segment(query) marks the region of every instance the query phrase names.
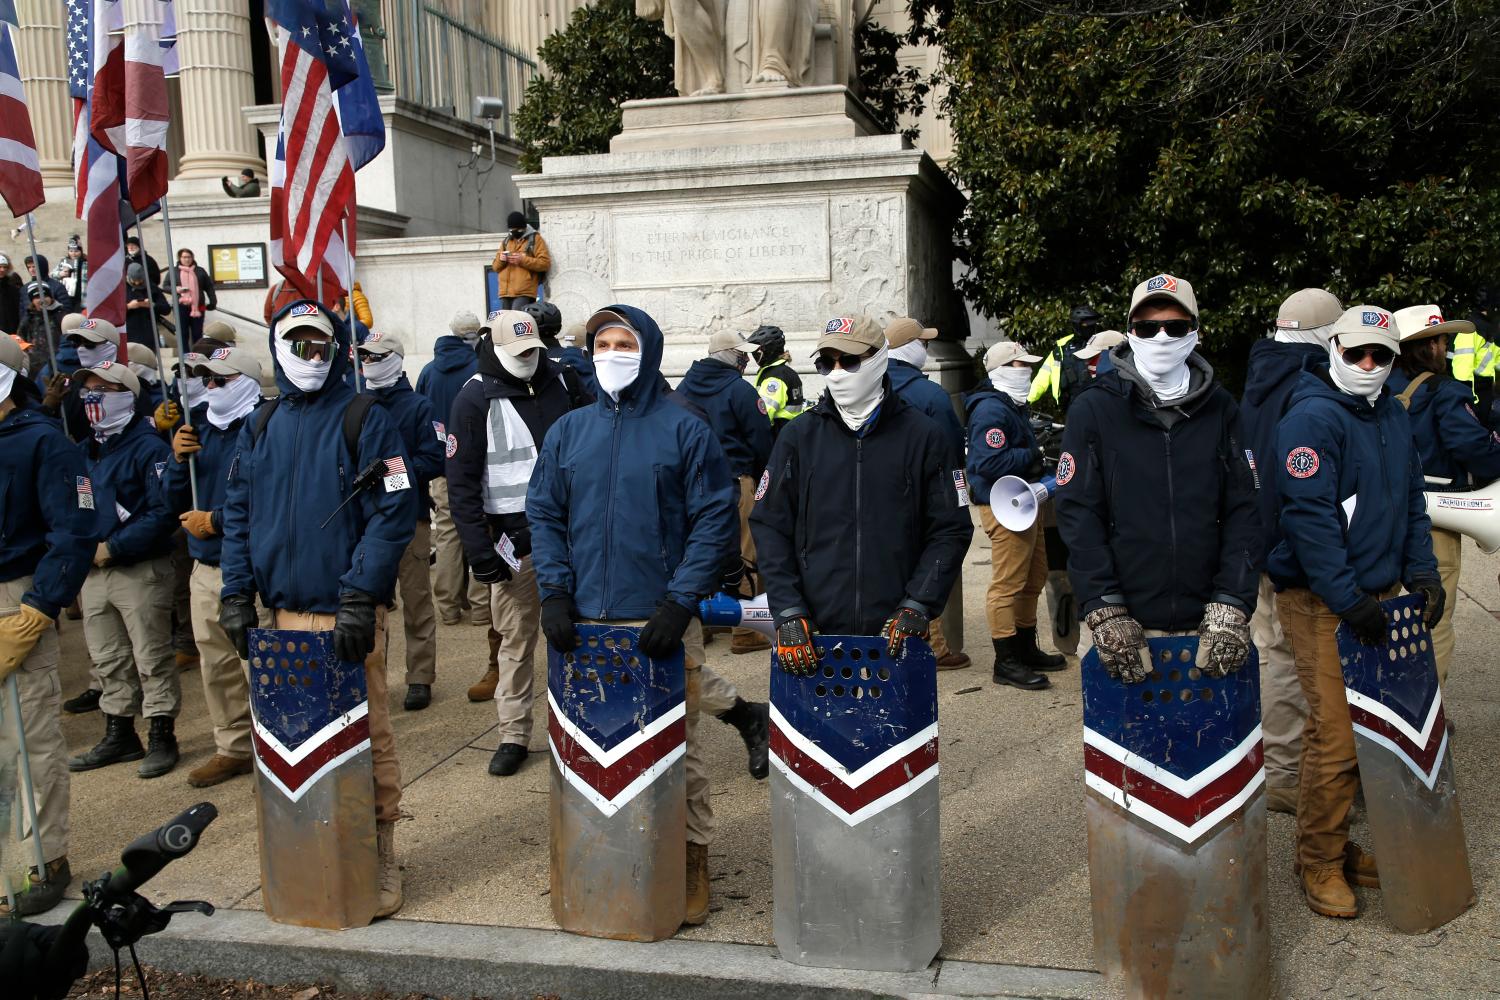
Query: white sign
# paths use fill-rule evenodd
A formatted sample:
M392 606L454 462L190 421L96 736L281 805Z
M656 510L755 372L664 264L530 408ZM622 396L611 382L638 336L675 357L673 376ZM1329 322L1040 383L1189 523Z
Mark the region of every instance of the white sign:
M701 205L644 212L616 212L613 217L614 285L619 288L640 288L830 280L829 221L826 200L794 202L763 202L746 205Z

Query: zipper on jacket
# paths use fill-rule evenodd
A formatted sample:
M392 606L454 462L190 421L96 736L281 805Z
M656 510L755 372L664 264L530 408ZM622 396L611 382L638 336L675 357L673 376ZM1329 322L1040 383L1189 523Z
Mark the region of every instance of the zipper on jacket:
M616 471L619 448L619 439L621 412L621 404L615 400L612 420L611 447L607 482L610 486L607 499L606 516L603 528L605 534L602 603L607 600L610 594L610 560L613 526L613 503L615 492ZM601 610L599 617L607 621L611 616L610 609L605 605Z
M301 445L302 413L295 401L288 400L288 404L291 408L297 421L297 426L294 430L294 445L292 455L302 455ZM300 551L296 536L297 517L290 517L288 528L288 552L295 553ZM300 496L298 477L299 462L291 462L292 469L291 486L288 496L294 498ZM263 433L260 440L268 440L268 435ZM269 431L269 418L265 430Z
M1173 475L1171 429L1164 429L1165 445L1167 489L1167 508L1169 512L1169 540L1171 555L1171 579L1174 585L1170 591L1169 605L1168 628L1177 625L1176 614L1177 544L1175 493Z
M856 437L855 507L854 512L855 546L855 557L856 561L854 585L854 607L856 616L862 615L862 557L861 532L862 516L861 505L862 483L862 437Z

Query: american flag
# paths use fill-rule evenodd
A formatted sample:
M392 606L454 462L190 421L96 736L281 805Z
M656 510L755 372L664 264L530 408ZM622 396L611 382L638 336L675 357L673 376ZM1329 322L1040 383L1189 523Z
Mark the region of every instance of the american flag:
M161 38L163 22L174 18L172 0L133 0L132 18L127 30L124 50L125 142L129 199L134 210L140 213L166 195L168 182L166 145L168 125L168 101L164 63L176 47ZM96 78L96 96L100 89Z
M90 133L107 151L123 155L126 147L126 101L125 86L124 13L122 0L91 0L93 25L92 68Z
M401 474L406 474L406 466L402 457L396 456L385 460L386 475L391 476Z
M95 93L95 47L97 22L95 7L112 6L107 0L67 0L67 30L69 85L74 107L75 137L73 155L78 218L86 220L87 246L91 270L85 292L84 310L90 317L112 321L122 332L118 358L123 364L128 357L123 329L125 322L124 254L120 215L121 186L120 175L121 161L91 134L93 104Z
M44 200L43 184L39 168L39 160L24 91L20 78L11 31L19 25L13 0L0 0L0 193L15 216L20 217L40 206Z

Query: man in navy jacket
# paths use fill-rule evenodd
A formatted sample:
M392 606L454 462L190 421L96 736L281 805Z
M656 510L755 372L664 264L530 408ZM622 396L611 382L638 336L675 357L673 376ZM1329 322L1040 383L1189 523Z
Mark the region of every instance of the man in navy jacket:
M335 653L342 661L365 663L380 871L378 916L389 916L402 905L401 878L394 851L394 828L401 797L400 773L389 715L385 674L386 612L393 599L399 564L411 541L419 510L418 491L412 484L405 447L394 421L379 405L363 412L352 454L341 430L359 399L342 377L349 365L350 331L321 305L303 299L287 304L273 320L269 336L279 394L241 429L239 453L230 472L223 517L221 623L244 659L248 659L248 629L257 625L255 598L260 596L276 629L332 631ZM369 472L368 486L354 493L355 482Z

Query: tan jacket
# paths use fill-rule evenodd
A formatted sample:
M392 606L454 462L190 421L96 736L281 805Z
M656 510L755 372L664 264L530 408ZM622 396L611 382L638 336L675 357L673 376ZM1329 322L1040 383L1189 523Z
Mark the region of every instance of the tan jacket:
M490 266L498 274L498 295L505 298L521 296L536 298L540 276L546 273L551 267L550 253L544 238L533 230L528 230L522 237L505 239ZM522 258L519 264L507 263L500 258L504 252L520 253ZM528 248L534 252L528 254Z

